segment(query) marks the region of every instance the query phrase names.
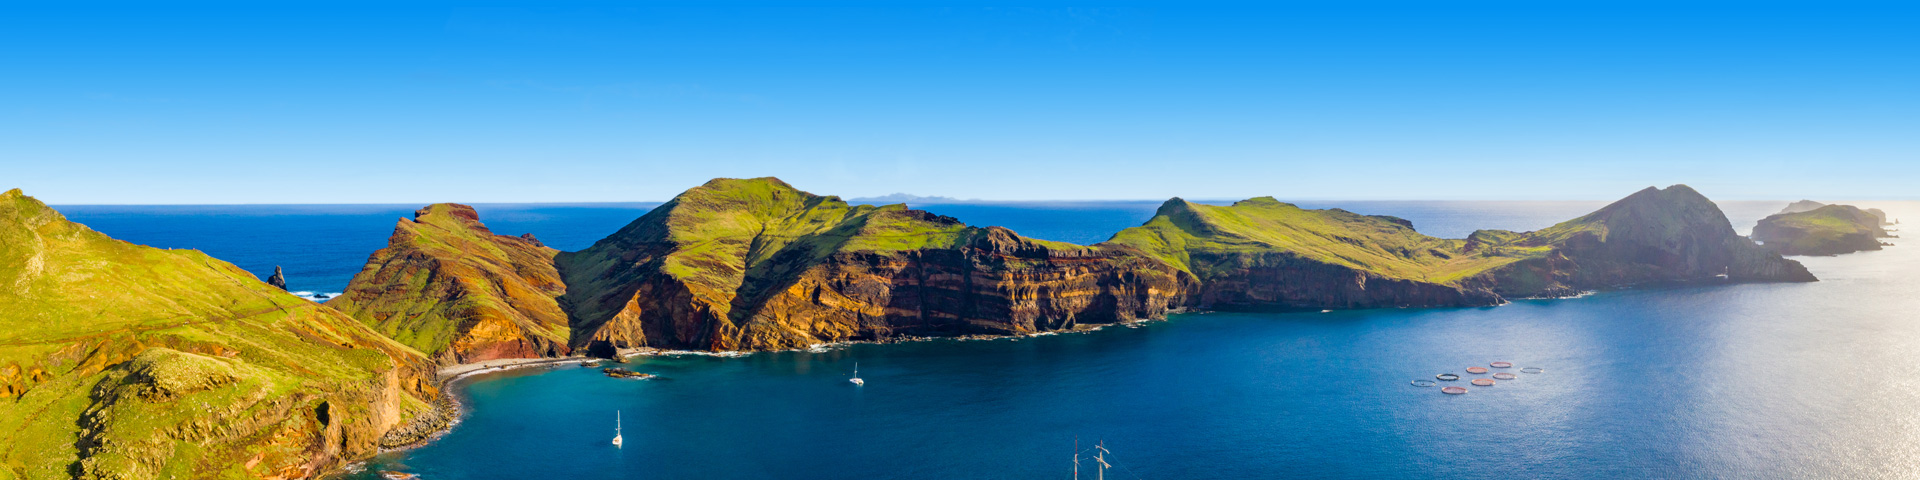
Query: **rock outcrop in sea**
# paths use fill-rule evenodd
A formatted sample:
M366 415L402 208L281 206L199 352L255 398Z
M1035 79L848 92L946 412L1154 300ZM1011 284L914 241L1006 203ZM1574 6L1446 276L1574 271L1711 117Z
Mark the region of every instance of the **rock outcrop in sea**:
M477 212L468 205L444 203L431 205L416 211L412 219L399 219L387 247L374 252L343 293L326 304L357 318L387 335L425 353L443 365L507 358L535 358L568 354L569 320L555 299L566 291L552 260L559 251L544 246L530 236L494 235L479 219Z
M1890 236L1882 227L1885 221L1884 213L1878 214L1847 205L1826 205L1813 210L1773 215L1760 220L1754 229L1752 237L1762 242L1767 249L1786 255L1833 255L1882 249L1882 242L1878 239Z
M283 271L281 266L276 265L274 268L274 273L267 279L267 283L284 291L286 291L287 287Z
M431 363L405 346L328 307L296 297L260 281L249 272L195 250L165 250L121 242L69 220L37 200L14 190L0 194L0 470L4 478L158 479L163 478L307 478L376 452L383 433L420 411L438 392Z

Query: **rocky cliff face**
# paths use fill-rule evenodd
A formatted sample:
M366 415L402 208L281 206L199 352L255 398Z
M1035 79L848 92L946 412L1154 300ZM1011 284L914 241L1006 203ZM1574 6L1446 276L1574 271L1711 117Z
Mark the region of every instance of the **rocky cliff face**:
M1193 280L1175 269L1121 246L1087 247L1024 238L1004 229L967 227L954 219L899 207L851 206L838 199L805 193L773 178L745 180L719 179L684 193L587 250L558 257L569 291L563 299L573 316L573 347L600 350L643 346L713 350L753 350L794 348L825 342L918 334L1025 333L1161 316L1180 303Z
M1798 263L1762 249L1734 231L1724 214L1709 199L1683 184L1663 189L1647 188L1588 215L1539 231L1510 237L1499 245L1547 249L1543 254L1487 272L1472 281L1487 282L1497 291L1508 296L1560 295L1567 292L1646 283L1704 281L1724 277L1731 281L1758 282L1785 282L1816 281L1815 277Z
M342 295L326 303L445 364L464 363L504 358L535 358L568 354L568 321L555 299L566 291L552 260L558 252L527 236L494 235L479 219L472 207L458 204L434 204L416 211L413 219L400 219L387 247L373 253Z
M1754 229L1753 238L1764 243L1764 248L1786 255L1832 255L1881 249L1881 238L1889 236L1883 228L1884 214L1878 215L1849 205L1828 205L1809 211L1773 215L1760 220Z
M232 265L191 250L163 250L120 242L71 221L15 189L0 196L0 337L0 465L6 478L305 478L374 452L379 436L437 395L427 359L336 311L289 295Z
M718 350L764 350L903 335L1019 334L1154 317L1176 308L1252 309L1476 306L1498 304L1511 297L1560 295L1627 284L1724 278L1736 281L1812 281L1805 269L1735 234L1717 206L1689 188L1647 189L1581 218L1535 232L1480 231L1463 240L1420 235L1406 219L1338 210L1307 210L1263 196L1224 207L1170 200L1146 223L1097 246L1082 246L1024 238L1003 228L980 228L904 206L859 206L795 189L775 178L718 179L688 191L583 251L553 255L528 239L490 235L468 209L437 205L397 228L393 245L377 254L339 306L447 362L480 359L455 345L491 315L521 328L504 337L517 345L539 344L531 326L546 325L569 336L552 348L515 350L514 355L556 355L565 348L603 354L630 347ZM445 308L451 301L475 298L513 298L489 308ZM555 309L565 312L567 329L555 327Z

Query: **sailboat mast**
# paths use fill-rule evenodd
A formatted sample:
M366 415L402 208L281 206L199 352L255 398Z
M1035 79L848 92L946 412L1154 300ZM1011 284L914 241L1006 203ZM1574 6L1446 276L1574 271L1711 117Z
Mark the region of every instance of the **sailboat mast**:
M1110 466L1104 459L1104 454L1108 452L1104 447L1104 441L1102 440L1097 446L1096 462L1099 464L1098 473L1098 480L1104 480L1104 471Z
M1079 465L1078 452L1079 454L1078 445L1078 440L1076 436L1074 445L1075 451L1073 457L1073 480L1078 480L1078 469Z

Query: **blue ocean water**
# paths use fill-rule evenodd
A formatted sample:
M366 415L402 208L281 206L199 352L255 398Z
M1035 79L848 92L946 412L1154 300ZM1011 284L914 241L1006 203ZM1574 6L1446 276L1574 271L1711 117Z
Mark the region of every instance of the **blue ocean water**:
M1824 281L1810 284L1715 285L1605 292L1577 299L1524 301L1492 308L1363 310L1322 313L1192 314L1130 328L1012 339L850 346L811 352L643 357L631 367L664 376L649 381L615 380L576 366L492 374L465 382L462 392L471 411L453 431L421 448L383 454L350 478L373 478L377 470L405 471L430 479L582 478L1067 478L1075 451L1102 440L1112 450L1110 478L1911 478L1920 470L1920 295L1920 252L1896 246L1880 252L1801 259ZM231 207L243 221L120 212L115 223L97 224L68 210L70 217L131 241L150 234L242 264L269 264L301 249L315 257L342 258L355 271L405 209L340 212L341 217L380 217L381 227L320 212L304 215L244 215L248 207ZM1582 214L1601 203L1415 202L1301 203L1411 219L1422 231L1456 237L1477 228L1535 229ZM1145 219L1159 202L1124 202L1105 205L926 205L929 210L1050 239L1089 242ZM638 215L639 207L613 212L520 206L532 212L515 225L480 212L497 232L584 239L555 246L578 249ZM1497 359L1546 370L1457 397L1409 383ZM318 239L298 234L263 245L180 225L256 225L283 220L306 223L279 231L330 231L370 237ZM1743 231L1785 202L1722 204ZM625 418L625 447L608 445L616 410ZM1920 203L1885 203L1897 218L1920 212ZM856 361L866 386L845 382Z
M337 295L362 268L372 252L384 247L399 218L411 218L416 205L55 205L67 218L122 240L164 248L193 248L235 264L265 280L277 265L283 268L290 291ZM638 217L658 203L600 204L575 205L555 204L474 204L489 229L501 234L534 233L544 244L564 250L581 250Z

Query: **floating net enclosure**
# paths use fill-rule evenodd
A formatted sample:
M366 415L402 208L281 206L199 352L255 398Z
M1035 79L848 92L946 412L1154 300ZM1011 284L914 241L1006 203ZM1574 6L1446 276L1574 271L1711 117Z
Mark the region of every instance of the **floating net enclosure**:
M1494 380L1483 378L1475 379L1470 382L1470 383L1476 386L1492 386L1495 384Z
M1513 366L1513 364L1509 362L1501 361L1495 361L1490 364L1491 367L1498 368L1509 368Z
M1544 369L1539 367L1526 367L1519 370L1523 373L1536 374L1544 372Z
M1515 374L1503 372L1499 373L1496 373L1492 375L1493 378L1501 380L1512 380L1518 377Z
M1436 375L1436 379L1443 381L1456 381L1460 379L1460 375L1449 373L1445 373Z
M1442 393L1455 395L1464 394L1468 392L1467 388L1462 387L1452 386L1441 388Z
M1483 374L1489 371L1487 368L1481 367L1467 367L1466 371L1471 374Z
M1421 380L1417 379L1412 381L1412 386L1423 387L1431 387L1436 385L1436 382L1432 380Z

